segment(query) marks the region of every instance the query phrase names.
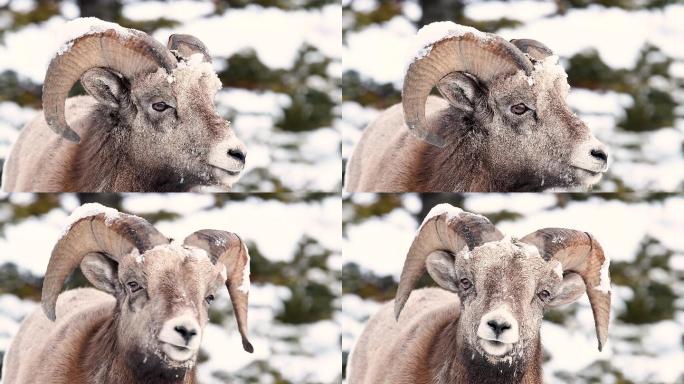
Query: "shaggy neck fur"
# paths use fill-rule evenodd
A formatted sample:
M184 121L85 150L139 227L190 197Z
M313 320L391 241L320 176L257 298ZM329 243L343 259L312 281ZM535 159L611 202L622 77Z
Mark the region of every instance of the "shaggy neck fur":
M74 155L74 171L69 175L68 190L81 191L110 191L114 190L135 192L150 191L176 191L187 190L200 182L187 175L183 177L170 169L145 169L133 163L127 154L130 127L121 123L120 116L135 112L127 111L116 114L110 109L99 104L86 119L92 121L88 125L94 128L82 134L82 141Z
M507 169L507 174L500 174L484 155L489 152L488 148L489 134L473 117L455 108L451 107L446 109L432 127L440 127L437 131L447 144L444 148L439 148L423 142L418 145L416 166L407 176L407 182L409 186L406 190L426 192L476 191L480 192L505 191L534 192L543 190L542 184L537 176L530 174L518 174ZM485 116L481 121L487 121Z
M431 379L428 383L435 384L468 384L472 383L485 384L542 384L541 362L541 346L538 339L531 354L531 361L514 360L511 364L506 362L493 365L477 352L473 351L465 341L465 337L459 337L458 322L456 321L445 327L436 337L429 353L429 370Z
M154 355L148 356L136 351L126 351L125 346L118 344L117 333L119 322L119 314L115 311L113 316L104 321L100 326L93 329L92 337L88 338L79 358L79 363L72 365L76 371L68 375L75 380L71 383L89 383L112 384L124 383L139 384L196 384L196 378L195 367L188 369L170 369L160 365L160 359Z

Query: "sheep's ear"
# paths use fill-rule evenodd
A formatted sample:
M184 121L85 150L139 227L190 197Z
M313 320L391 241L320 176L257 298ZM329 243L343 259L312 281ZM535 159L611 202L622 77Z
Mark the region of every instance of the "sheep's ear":
M580 275L573 273L567 273L563 278L563 280L560 293L550 301L548 305L551 307L555 307L565 305L573 302L579 299L586 291L586 287Z
M454 259L453 255L443 251L435 251L428 255L426 262L426 267L429 274L432 278L440 287L453 292L457 292L457 276L455 268Z
M440 93L450 104L458 109L468 112L473 112L478 99L482 93L480 86L475 78L463 72L454 72L442 78L438 83L437 87Z
M114 261L103 255L98 253L90 253L84 257L80 264L81 271L88 280L98 289L111 294L114 295L118 292L119 286L117 275L118 265Z
M119 108L121 101L127 91L120 77L116 74L104 68L94 68L85 72L81 77L81 83L87 92L99 102L113 108Z

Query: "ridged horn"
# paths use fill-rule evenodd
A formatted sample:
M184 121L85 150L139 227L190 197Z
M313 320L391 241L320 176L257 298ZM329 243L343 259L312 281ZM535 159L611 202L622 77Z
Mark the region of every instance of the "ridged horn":
M575 230L556 228L546 228L534 232L524 237L521 241L536 246L545 260L558 260L562 265L564 271L574 272L581 276L586 286L586 291L592 308L598 342L598 349L602 350L607 338L610 317L611 291L608 271L609 259L605 256L602 248L595 238L588 233Z
M121 257L137 249L141 254L157 245L168 243L168 239L159 232L147 221L139 217L117 212L111 208L103 212L99 204L86 204L80 209L87 210L97 209L93 214L81 218L74 222L54 247L48 265L42 289L41 305L46 316L53 322L56 318L55 308L57 299L67 278L79 265L85 256L91 253L101 253L118 263Z
M429 51L426 55L413 61L409 66L404 78L402 94L402 101L405 121L409 130L418 138L438 147L444 147L445 142L438 134L428 131L425 113L425 105L429 94L436 84L445 76L453 72L465 72L472 75L485 84L497 77L504 74L510 74L523 70L528 76L533 69L532 64L517 47L499 36L484 33L474 30L446 38L426 47ZM462 27L455 24L454 28Z
M65 101L72 86L87 70L97 67L109 68L119 73L126 78L130 79L141 73L153 72L161 67L170 73L177 64L177 60L166 47L143 32L130 29L113 29L83 35L70 41L65 45L69 47L64 53L58 53L50 62L43 85L43 105L45 118L48 125L53 131L70 141L77 143L81 140L79 135L69 127L65 117Z
M543 61L547 57L553 55L553 51L545 45L537 40L529 39L513 39L509 41L524 53L528 54L529 57L535 61Z
M253 353L254 349L248 338L248 327L247 323L248 307L249 275L250 260L247 248L238 235L230 232L206 229L195 232L184 240L184 244L197 247L206 251L214 264L222 264L226 267L227 276L226 285L232 302L237 324L242 340L242 344L245 351Z
M504 237L489 220L483 216L463 211L448 204L440 204L432 208L424 220L409 250L403 267L395 300L395 316L398 318L416 283L426 271L426 259L430 253L440 250L456 253L460 251L466 246L470 249L490 241L500 240Z
M172 34L169 38L167 45L167 48L172 51L176 51L182 57L186 59L190 58L193 54L200 53L202 54L205 62L212 62L211 56L205 44L195 36L184 34Z

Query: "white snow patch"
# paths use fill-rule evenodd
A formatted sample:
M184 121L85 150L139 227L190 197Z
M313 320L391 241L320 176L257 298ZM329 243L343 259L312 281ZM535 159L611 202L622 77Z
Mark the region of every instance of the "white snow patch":
M250 289L250 258L248 249L243 241L242 245L247 259L247 260L243 270L241 285L238 288L238 290L244 293L248 293Z
M110 225L112 220L118 219L120 217L120 213L115 209L104 206L98 203L87 203L76 209L69 217L67 225L60 238L67 234L74 223L84 218L101 214L105 214L105 224Z
M611 283L610 279L609 270L610 260L608 256L605 256L605 258L600 269L600 280L599 285L595 287L595 289L604 293L611 293Z
M130 254L135 258L136 263L140 264L144 263L145 259L144 254L140 254L137 248L133 248L133 249Z
M561 263L559 262L557 262L557 263L553 270L557 275L560 279L563 279L563 267Z
M86 17L72 20L66 23L60 30L60 34L57 40L62 41L62 45L56 51L55 56L58 56L66 52L73 44L73 40L83 36L89 35L106 31L112 29L116 31L122 39L127 39L137 34L142 34L143 32L122 27L118 24L104 21L95 17Z
M447 221L449 221L455 217L458 217L463 211L462 209L453 206L447 203L443 203L437 205L433 207L425 217L418 229L418 233L420 231L427 221L436 216L446 213L447 215Z
M409 55L406 65L406 70L414 62L428 55L431 50L433 45L440 41L451 38L460 37L468 33L472 34L484 41L491 39L491 36L472 27L461 25L448 21L443 21L439 22L434 22L424 26L418 31L412 42L412 46L410 49L411 55Z

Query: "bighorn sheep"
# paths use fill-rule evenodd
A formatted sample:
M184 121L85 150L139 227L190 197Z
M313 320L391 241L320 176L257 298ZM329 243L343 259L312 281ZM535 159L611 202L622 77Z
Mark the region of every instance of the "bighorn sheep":
M72 21L71 29L83 28L82 33L67 42L50 62L43 86L43 111L23 129L4 166L2 189L9 191L59 192L64 191L182 191L207 187L230 189L245 166L246 151L243 144L235 135L227 122L215 112L213 98L222 85L211 65L211 58L204 44L191 35L171 35L166 47L143 32L89 18ZM69 90L79 80L90 96L67 98Z
M550 49L538 41L526 39L507 41L498 36L448 22L439 22L423 27L417 34L417 54L408 66L403 83L402 102L386 110L366 128L349 161L346 174L346 190L351 192L460 191L538 191L546 189L587 189L599 181L608 164L608 156L604 145L593 136L587 127L570 109L565 100L569 89L567 75ZM428 96L435 85L444 98Z
M543 314L546 309L575 301L586 291L593 310L599 351L607 340L611 296L608 269L609 262L597 241L587 233L574 230L554 228L541 229L518 240L505 237L484 217L465 212L446 204L434 207L420 228L408 252L394 302L387 304L369 320L350 357L347 374L349 384L399 384L542 383L542 351L539 333ZM435 282L444 289L429 288L410 293L426 269Z
M253 348L247 338L247 313L249 282L249 256L244 243L233 233L215 230L200 230L190 235L181 243L171 242L144 219L91 205L85 205L75 214L75 221L54 247L47 269L42 290L42 307L25 319L11 345L5 361L3 376L4 384L52 383L56 384L117 383L196 383L195 365L204 327L208 320L208 308L221 285L225 284L230 294L244 350L252 352ZM90 288L74 289L60 294L63 284L71 272L79 265L86 278L100 291Z

